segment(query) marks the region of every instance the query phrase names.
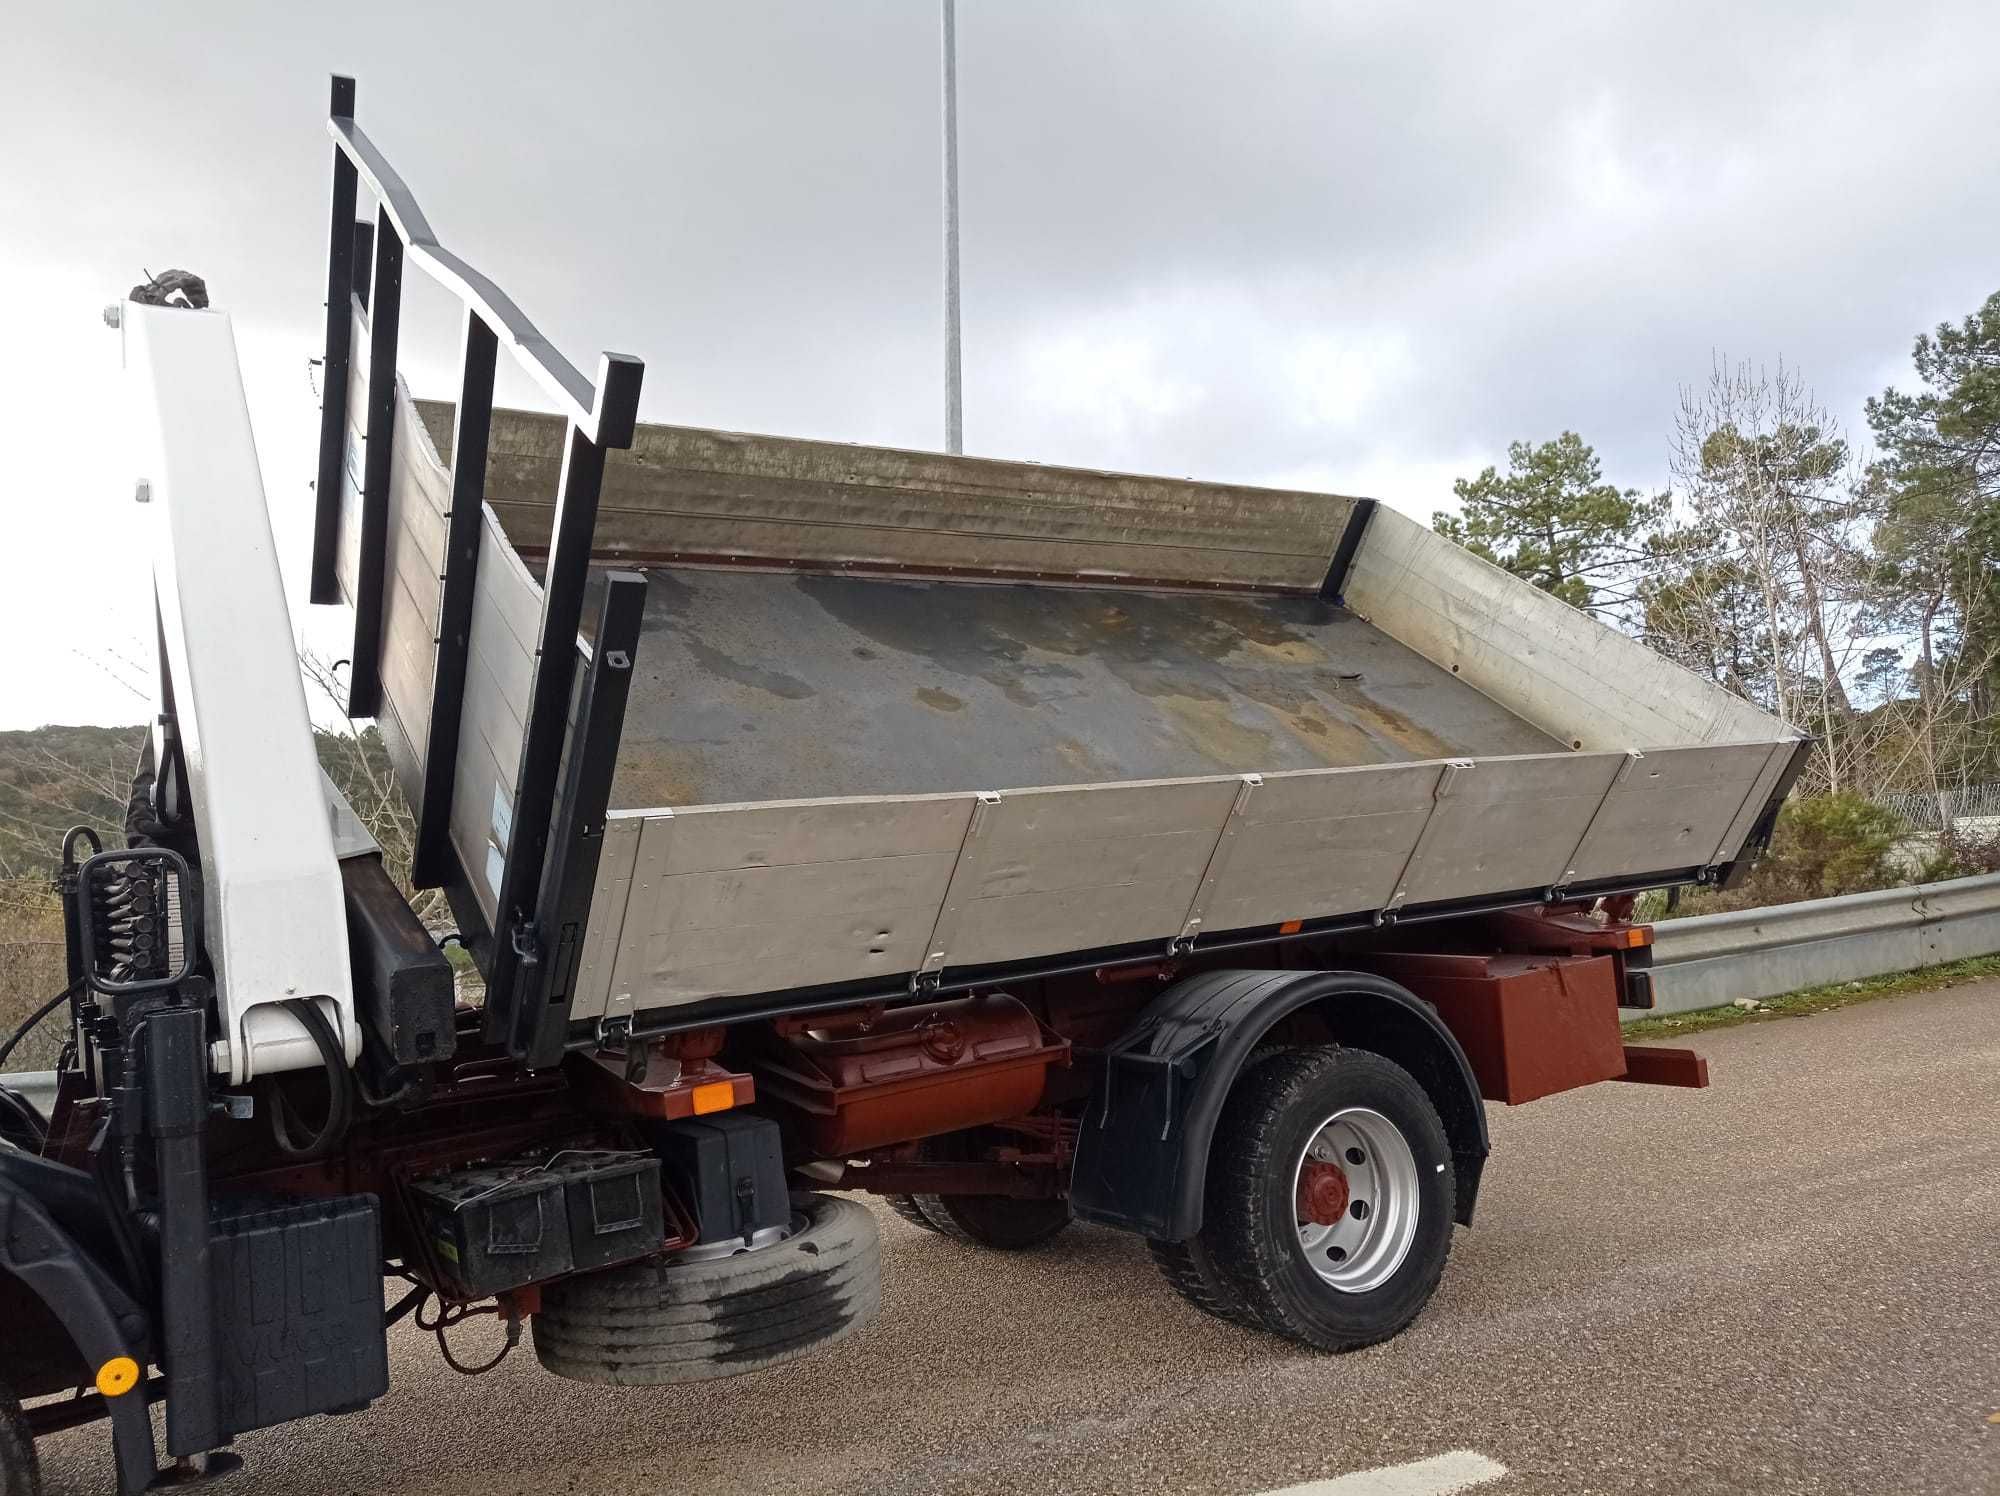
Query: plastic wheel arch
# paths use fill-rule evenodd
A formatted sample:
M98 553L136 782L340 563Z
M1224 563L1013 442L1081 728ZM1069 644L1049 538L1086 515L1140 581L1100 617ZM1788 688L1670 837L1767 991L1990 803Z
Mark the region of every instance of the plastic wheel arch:
M1197 974L1160 993L1110 1051L1085 1115L1072 1184L1072 1208L1079 1217L1165 1240L1185 1240L1201 1229L1209 1151L1231 1085L1260 1044L1289 1019L1311 1028L1314 1041L1377 1052L1410 1072L1430 1095L1446 1128L1456 1171L1455 1219L1469 1225L1489 1142L1479 1089L1463 1049L1429 1004L1387 978L1360 971L1222 970Z
M87 1367L95 1368L117 1357L130 1356L142 1370L150 1359L150 1327L146 1315L49 1214L27 1187L0 1174L0 1269L8 1272L45 1302ZM112 1425L114 1454L123 1485L139 1490L157 1474L147 1398L128 1394L108 1399Z

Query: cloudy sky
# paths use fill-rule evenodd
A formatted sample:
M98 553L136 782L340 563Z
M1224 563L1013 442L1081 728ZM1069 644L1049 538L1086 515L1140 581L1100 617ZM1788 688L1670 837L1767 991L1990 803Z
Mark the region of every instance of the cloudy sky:
M1138 0L959 0L968 452L1371 493L1423 517L1512 440L1581 431L1620 484L1660 485L1677 386L1703 378L1713 353L1794 363L1852 426L1864 396L1903 376L1912 335L2000 289L2000 150L1992 80L2000 7L1978 2L1365 5ZM440 236L501 283L586 370L604 347L644 357L648 419L913 446L941 444L937 11L931 0L441 5L78 2L12 14L0 58L0 265L8 303L0 337L0 727L142 717L149 585L117 436L117 340L97 314L149 269L194 268L234 316L274 519L300 597L315 418L305 361L318 351L329 149L322 128L329 71L359 76L359 117L418 194ZM420 394L448 392L456 313L423 284L406 297L405 367Z

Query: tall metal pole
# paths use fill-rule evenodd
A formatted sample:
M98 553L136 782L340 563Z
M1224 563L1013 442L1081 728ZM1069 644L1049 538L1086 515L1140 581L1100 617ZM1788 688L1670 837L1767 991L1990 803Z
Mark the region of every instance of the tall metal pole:
M959 204L957 158L955 0L942 0L942 69L944 215L945 410L946 450L954 455L963 451L963 427L960 325Z

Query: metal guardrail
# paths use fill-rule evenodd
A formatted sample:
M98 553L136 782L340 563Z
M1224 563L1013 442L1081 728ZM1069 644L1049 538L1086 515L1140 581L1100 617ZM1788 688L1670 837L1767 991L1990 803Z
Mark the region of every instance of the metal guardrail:
M1769 907L1667 921L1655 926L1654 963L1655 1008L1649 1014L1627 1010L1631 1019L1721 1006L1743 998L1766 998L1813 986L1868 978L2000 952L2000 875L1987 875Z

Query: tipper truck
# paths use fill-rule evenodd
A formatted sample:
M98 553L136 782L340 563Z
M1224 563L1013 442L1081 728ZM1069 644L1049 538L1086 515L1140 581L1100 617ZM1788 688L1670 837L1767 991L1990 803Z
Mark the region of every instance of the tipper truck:
M453 1329L481 1313L553 1373L620 1389L753 1372L859 1331L881 1306L876 1198L911 1224L979 1249L1029 1251L1078 1221L1144 1237L1169 1289L1205 1313L1334 1353L1396 1335L1426 1304L1480 1192L1488 1103L1518 1104L1603 1080L1705 1085L1698 1055L1622 1044L1619 1008L1650 1005L1650 930L1631 916L1642 890L1732 883L1759 853L1807 747L1790 726L1371 500L639 423L640 361L606 354L588 379L433 228L355 116L353 81L337 77L310 589L351 624L343 709L377 724L414 825L407 887L319 764L229 321L193 275L160 277L106 313L117 326L158 619L158 702L120 847L73 831L60 863L70 983L44 1010L71 1027L51 1100L0 1087L0 1490L35 1493L37 1436L104 1419L122 1493L213 1478L238 1464L237 1436L302 1417L359 1412L388 1389L387 1329L411 1317L458 1370L478 1370ZM403 279L419 270L463 305L459 379L446 401L415 400L397 371ZM502 352L541 388L547 413L494 407ZM418 918L406 887L443 890L452 928ZM484 998L460 1001L447 944L469 952Z

